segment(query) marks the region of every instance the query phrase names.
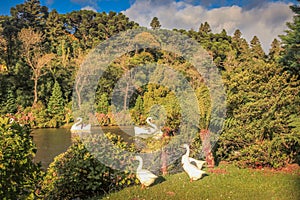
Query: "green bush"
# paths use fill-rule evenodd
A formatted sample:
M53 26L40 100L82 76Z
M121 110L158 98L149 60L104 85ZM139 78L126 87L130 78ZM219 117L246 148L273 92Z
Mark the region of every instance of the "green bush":
M138 182L133 174L126 172L117 171L104 165L89 152L84 144L76 138L74 142L65 153L61 154L55 158L53 163L51 163L43 182L42 193L44 195L44 199L64 199L85 198L97 195L102 195L112 190L117 190L129 185L131 185ZM108 133L107 138L119 147L123 149L127 147L126 143L122 141L121 138ZM94 141L95 138L89 138Z
M267 140L261 141L258 140L249 145L242 148L242 138L240 137L241 142L240 142L235 145L230 144L232 135L226 135L226 141L222 134L221 137L222 145L219 146L217 154L222 157L223 160L234 162L236 164L241 167L249 167L256 168L265 167L280 168L284 166L289 163L299 163L300 145L299 133L292 133L284 135L275 137L271 140Z
M0 185L0 199L33 199L37 190L38 190L39 182L41 179L42 174L41 170L40 165L33 162L33 158L35 154L36 150L30 135L30 128L26 126L22 126L15 122L10 123L10 119L0 117Z

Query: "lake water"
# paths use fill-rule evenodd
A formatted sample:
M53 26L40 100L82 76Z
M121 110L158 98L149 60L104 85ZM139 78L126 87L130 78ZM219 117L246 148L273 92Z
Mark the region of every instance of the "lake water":
M37 149L35 160L37 162L41 162L43 168L46 169L56 156L66 151L69 146L70 146L72 142L71 137L71 133L69 129L61 128L56 129L52 128L50 129L37 129L33 130L33 140L36 145ZM105 132L110 132L116 134L121 135L126 142L131 142L131 135L133 132L133 127L102 127L101 129ZM100 127L91 129L96 132Z

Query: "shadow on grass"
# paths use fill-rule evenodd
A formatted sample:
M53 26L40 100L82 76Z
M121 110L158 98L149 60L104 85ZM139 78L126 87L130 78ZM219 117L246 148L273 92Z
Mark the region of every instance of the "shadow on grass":
M162 183L163 182L167 180L164 178L165 177L159 176L152 185L152 186Z

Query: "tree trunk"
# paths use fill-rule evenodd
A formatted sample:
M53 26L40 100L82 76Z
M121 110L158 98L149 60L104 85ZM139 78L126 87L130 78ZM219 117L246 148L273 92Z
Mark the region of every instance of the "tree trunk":
M126 82L126 85L124 97L123 109L125 112L127 105L127 101L129 88L129 84L130 83Z
M36 105L36 104L38 100L37 86L38 82L38 77L34 77L34 97L33 106Z
M168 173L167 170L167 154L164 148L162 148L161 158L162 164L161 170L164 176L165 175Z
M202 129L200 132L200 137L202 141L202 146L206 161L207 165L209 168L213 168L215 164L214 162L214 158L212 152L210 141L210 134L209 130L205 129Z

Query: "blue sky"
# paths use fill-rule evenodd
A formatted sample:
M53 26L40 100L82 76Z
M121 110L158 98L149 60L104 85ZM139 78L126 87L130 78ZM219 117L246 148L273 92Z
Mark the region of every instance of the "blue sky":
M41 4L47 6L51 11L51 9L55 9L60 13L65 13L70 12L74 10L79 10L85 6L89 6L94 8L98 11L100 12L105 11L107 12L112 10L113 11L119 12L129 8L130 6L130 2L132 1L126 0L40 0ZM1 0L0 14L3 15L10 15L10 8L18 4L24 3L24 0Z
M104 12L114 11L119 12L123 11L127 9L137 1L133 0L40 0L41 4L46 6L50 9L56 9L60 13L65 13L70 12L73 10L79 10L87 6L95 8L99 12L106 11ZM244 9L251 9L262 5L267 2L283 2L287 3L289 2L296 3L296 0L236 0L176 0L176 2L180 2L180 1L189 3L192 5L201 5L208 9L218 8L226 6L231 6L236 5L241 7ZM24 0L1 0L0 15L10 15L10 8L16 5L24 2ZM148 0L160 4L167 4L171 0Z
M289 8L290 5L297 4L297 0L40 0L41 4L47 6L50 10L55 9L60 13L67 13L74 10L89 9L99 12L108 11L122 12L132 20L143 26L149 27L150 22L155 15L161 23L163 28L171 29L176 28L182 28L187 30L191 29L198 30L200 24L206 21L209 23L213 32L221 32L224 28L230 36L236 29L240 29L244 37L249 42L255 34L260 40L265 51L268 52L272 40L282 33L287 29L286 22L291 21L293 16L292 12ZM24 2L24 0L1 0L0 15L10 15L10 9L11 7Z

